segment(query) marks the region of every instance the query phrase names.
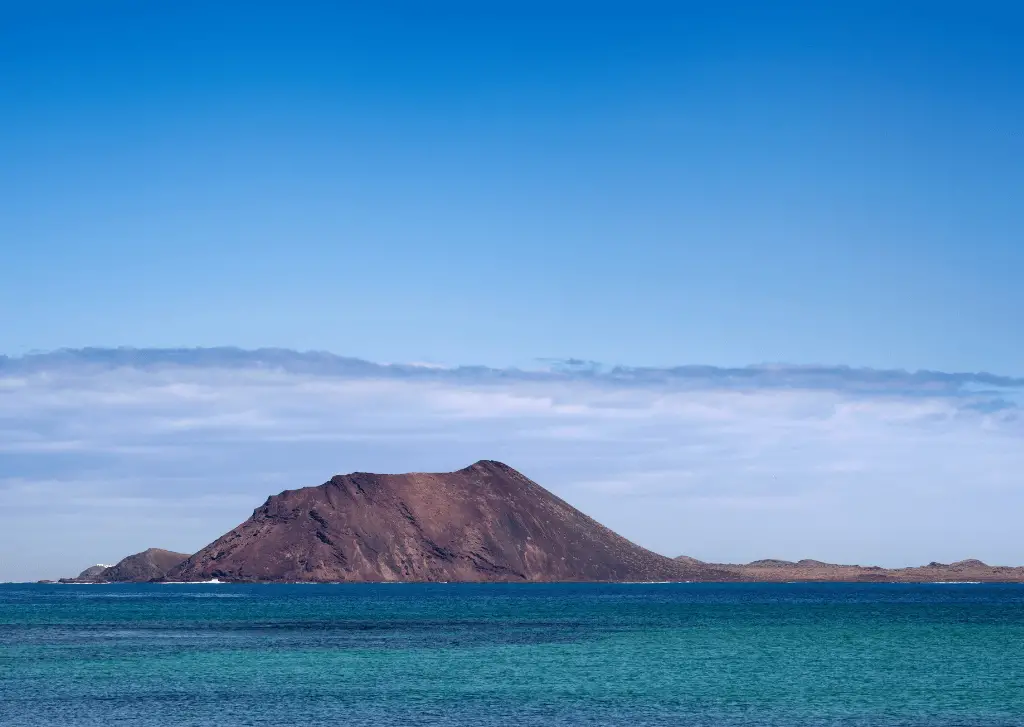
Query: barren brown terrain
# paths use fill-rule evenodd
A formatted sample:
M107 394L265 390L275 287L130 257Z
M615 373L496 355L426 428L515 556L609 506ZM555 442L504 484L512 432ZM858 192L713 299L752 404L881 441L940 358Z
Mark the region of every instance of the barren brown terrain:
M806 559L797 562L769 559L743 564L706 563L686 556L680 556L676 560L692 565L703 565L715 570L732 574L735 580L758 582L804 582L821 581L844 582L901 582L905 583L940 582L1024 582L1024 567L992 566L975 559L963 560L948 564L933 562L925 566L888 569L876 566L842 565Z
M62 583L144 582L160 579L171 569L189 557L189 555L157 548L150 548L145 551L128 556L111 567L92 566L73 578L60 579Z
M648 551L611 531L507 465L492 461L481 461L457 472L383 475L359 473L337 476L320 486L291 490L269 498L247 521L204 548L166 575L168 580L288 581L317 582L356 581L607 581L729 580L734 577L711 566L685 563Z
M454 473L352 474L335 476L322 485L286 491L271 497L244 522L193 555L152 548L106 568L93 566L75 578L60 579L64 583L175 581L286 582L482 582L650 582L655 581L840 582L1024 582L1024 567L994 566L973 559L893 569L871 566L833 564L807 559L794 562L770 559L743 564L711 563L684 556L669 558L638 546L589 517L507 465L486 459Z

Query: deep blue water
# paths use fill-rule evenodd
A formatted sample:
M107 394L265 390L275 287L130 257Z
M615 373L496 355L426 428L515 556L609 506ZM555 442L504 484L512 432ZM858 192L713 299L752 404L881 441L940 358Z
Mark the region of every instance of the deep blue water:
M212 585L0 586L0 726L15 727L46 725L136 725L143 727L274 725L518 725L679 725L729 727L880 726L949 727L1024 726L1024 585L767 584L559 585Z

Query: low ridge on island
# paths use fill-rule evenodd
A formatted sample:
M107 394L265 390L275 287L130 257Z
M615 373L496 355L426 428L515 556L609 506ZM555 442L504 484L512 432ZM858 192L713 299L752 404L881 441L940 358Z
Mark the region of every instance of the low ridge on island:
M322 485L286 491L271 497L246 521L193 555L152 548L126 558L114 566L92 566L75 578L61 579L62 583L222 581L227 582L583 582L724 581L771 582L810 581L887 582L983 581L988 582L1024 582L1023 567L990 566L977 560L896 569L802 561L762 560L746 564L709 563L685 556L670 558L644 549L603 526L509 466L486 459L452 473L368 474L337 475Z
M745 564L707 563L681 555L677 560L692 565L702 565L731 574L734 580L746 582L881 582L904 583L969 582L1024 582L1024 567L993 566L976 559L963 560L948 564L933 562L925 566L888 569L876 566L842 565L807 559L794 562L774 559L764 559Z

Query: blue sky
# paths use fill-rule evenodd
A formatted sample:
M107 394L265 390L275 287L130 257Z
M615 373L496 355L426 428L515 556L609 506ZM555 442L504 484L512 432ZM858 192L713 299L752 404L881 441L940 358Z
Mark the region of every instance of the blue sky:
M1021 134L1024 14L1012 3L776 3L608 3L375 4L375 11L337 3L261 3L5 3L0 8L0 246L0 351L12 353L85 345L288 347L322 349L384 361L416 360L503 365L545 355L653 365L692 363L735 365L771 361L1024 373L1021 199L1024 195L1024 138Z
M73 541L94 543L95 560L150 546L198 549L274 490L321 481L337 471L451 468L485 457L504 459L649 547L719 560L785 556L905 562L968 555L1024 564L1024 552L1005 513L1020 489L1020 377L1024 375L1024 45L1024 13L1016 3L384 3L219 3L0 2L0 356L0 499L21 508L0 533L41 533L51 503L63 497L66 536L17 577L52 576ZM277 347L328 352L373 361L545 369L566 358L638 367L708 366L700 385L681 385L677 374L594 382L586 364L557 382L500 373L498 389L471 378L366 376L287 366L266 352L227 357L191 351L179 365L124 361L108 349L89 356L20 358L29 352L88 347ZM201 493L209 499L208 516L168 517ZM782 375L706 372L783 361ZM268 384L248 369L251 356L281 377ZM911 517L963 520L955 534ZM359 436L337 419L380 421ZM886 521L870 503L884 494L893 500ZM996 378L956 378L957 372L991 372ZM755 532L750 549L735 540L737 532ZM899 371L934 371L918 382Z

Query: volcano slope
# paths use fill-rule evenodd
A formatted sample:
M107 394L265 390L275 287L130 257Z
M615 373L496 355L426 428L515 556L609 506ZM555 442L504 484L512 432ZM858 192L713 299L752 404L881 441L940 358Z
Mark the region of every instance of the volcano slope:
M707 565L677 561L646 550L611 531L507 465L493 461L481 461L457 472L385 475L361 473L336 476L320 486L286 491L269 498L249 519L168 572L166 580L200 581L213 579L238 582L447 581L644 581L737 580L736 576Z

